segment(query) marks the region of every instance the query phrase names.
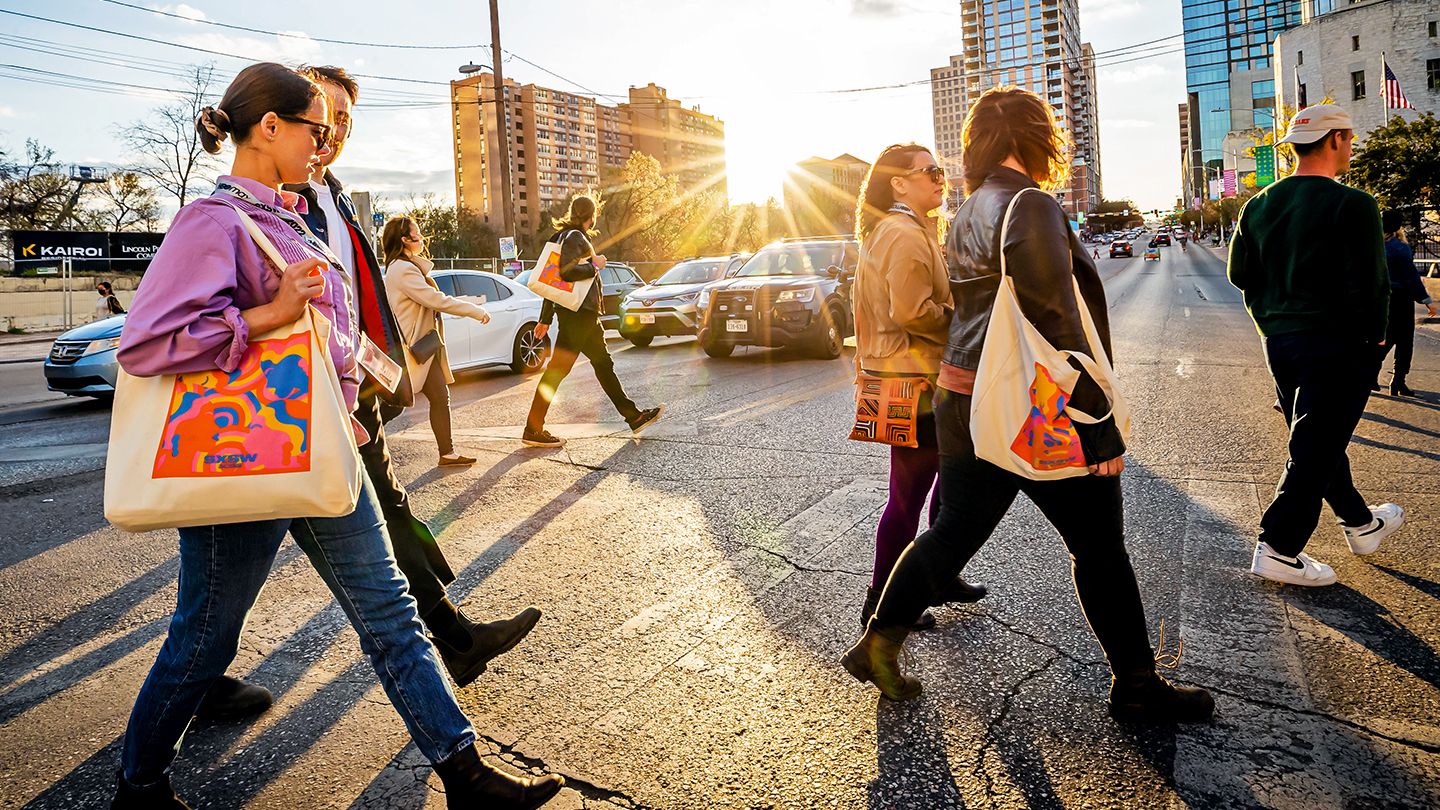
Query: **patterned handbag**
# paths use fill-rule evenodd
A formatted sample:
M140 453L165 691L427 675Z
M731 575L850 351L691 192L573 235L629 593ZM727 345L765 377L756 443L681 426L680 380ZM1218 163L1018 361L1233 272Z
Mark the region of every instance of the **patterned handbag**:
M917 422L921 396L931 385L926 376L877 376L859 370L856 382L856 417L849 438L858 441L873 442L912 448L918 448Z

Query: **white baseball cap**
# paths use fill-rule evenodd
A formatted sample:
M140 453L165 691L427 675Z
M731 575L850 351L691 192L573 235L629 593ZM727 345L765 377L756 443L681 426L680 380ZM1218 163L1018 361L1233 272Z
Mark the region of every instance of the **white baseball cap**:
M1353 129L1353 123L1347 112L1339 106L1331 104L1320 104L1303 109L1292 117L1287 134L1277 143L1306 144L1318 141L1331 131L1339 129Z

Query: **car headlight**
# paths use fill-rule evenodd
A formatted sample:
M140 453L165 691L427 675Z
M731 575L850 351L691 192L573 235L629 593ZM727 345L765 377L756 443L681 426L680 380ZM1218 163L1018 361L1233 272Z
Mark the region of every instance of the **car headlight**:
M120 337L117 336L112 338L95 340L88 345L83 355L89 355L118 348L120 344Z
M691 292L693 293L688 293L678 296L678 299L682 301L687 301L695 299L702 294L699 292Z
M777 298L777 303L787 302L791 301L798 302L807 302L812 300L815 292L815 287L798 290L785 290L781 292Z
M697 306L702 309L708 308L710 302L711 292L709 289L702 289L698 294Z

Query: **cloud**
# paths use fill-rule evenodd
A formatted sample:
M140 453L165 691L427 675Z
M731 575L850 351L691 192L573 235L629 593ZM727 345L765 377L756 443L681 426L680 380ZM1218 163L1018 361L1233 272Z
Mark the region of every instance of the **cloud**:
M1155 126L1155 121L1140 119L1120 119L1108 120L1102 119L1100 123L1102 127L1109 128L1147 128Z
M1081 12L1084 23L1091 24L1107 22L1131 17L1140 13L1143 9L1141 4L1135 0L1081 0Z
M453 200L455 187L454 170L432 171L411 171L373 167L336 165L336 173L348 188L383 193L393 199L402 198L412 193L418 196L430 191L447 200Z
M358 58L353 60L355 66L359 67L363 67L365 64L365 60L361 58Z
M206 20L207 18L204 12L182 3L174 6L167 5L163 6L151 6L157 10L168 13L172 13L191 20L197 21Z
M852 17L876 19L896 18L901 16L930 15L958 16L955 12L939 8L924 8L893 0L850 0Z
M0 106L0 117L16 117L16 114L13 109L7 106Z
M218 33L208 33L190 35L176 38L182 44L215 51L257 61L278 61L284 63L295 63L300 62L317 63L322 61L322 46L302 32L287 31L283 33L295 36L279 36L270 38L234 37Z
M1102 71L1102 75L1105 79L1121 83L1132 83L1168 75L1172 72L1163 65L1153 64L1140 64L1118 70L1108 70Z

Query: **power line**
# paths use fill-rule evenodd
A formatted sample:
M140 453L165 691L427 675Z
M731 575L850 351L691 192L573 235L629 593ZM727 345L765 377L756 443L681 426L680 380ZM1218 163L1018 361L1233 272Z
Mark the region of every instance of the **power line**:
M425 50L458 50L482 48L488 51L490 46L480 44L470 45L406 45L387 43L374 43L329 39L305 35L270 31L225 23L203 18L198 19L153 8L147 8L116 0L101 0L104 2L123 7L196 23L201 23L239 31L342 45L381 48Z

